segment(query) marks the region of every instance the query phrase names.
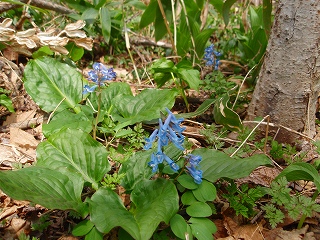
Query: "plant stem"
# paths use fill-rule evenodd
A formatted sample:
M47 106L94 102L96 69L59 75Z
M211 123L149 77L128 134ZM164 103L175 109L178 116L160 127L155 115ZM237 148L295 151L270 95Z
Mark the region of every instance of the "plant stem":
M297 229L301 229L304 222L307 216L306 214L303 214L301 217L297 227ZM313 195L312 198L312 202L313 200L314 202L317 197L319 193L319 190L316 190Z
M99 85L99 89L97 93L98 95L98 107L97 112L96 119L93 131L93 137L96 141L97 126L99 122L99 120L101 109L101 89Z
M181 79L179 83L172 72L170 72L173 80L174 80L175 83L178 89L180 90L181 94L182 97L185 103L187 110L188 113L190 109L189 108L188 100L187 99L182 83Z

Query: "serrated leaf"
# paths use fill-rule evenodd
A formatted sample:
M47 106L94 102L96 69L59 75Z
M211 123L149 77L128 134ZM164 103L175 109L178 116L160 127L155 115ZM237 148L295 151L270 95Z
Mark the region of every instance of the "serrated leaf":
M56 110L63 110L69 108L71 108L77 112L80 110L75 107L82 100L82 89L83 87L81 74L75 69L66 64L62 63L57 60L48 57L44 57L29 61L24 71L24 85L28 93L32 98L44 111L49 112Z
M100 21L102 32L102 34L107 44L108 43L109 43L110 38L111 34L111 17L108 8L104 7L101 7L100 10Z
M220 98L215 102L213 116L214 114L214 119L217 124L221 124L228 129L232 131L239 131L241 130L243 126L240 118L238 114L234 111L228 107L229 100L229 96L230 95L226 94L224 96Z
M91 200L88 200L90 207L91 219L99 231L106 233L110 231L113 227L119 226L128 232L133 237L138 240L150 239L160 222L168 223L171 218L178 210L178 194L173 183L167 180L158 178L157 180L145 180L137 183L131 194L131 199L135 206L130 212L125 208L119 196L111 190L101 188L92 196Z
M202 202L195 202L186 208L186 210L187 214L192 217L208 217L212 215L212 210L210 206L206 203Z
M112 103L121 114L122 118L114 117L114 119L120 123L115 129L116 131L126 126L139 122L152 120L160 117L160 111L164 111L166 107L170 109L174 104L177 93L175 90L165 89L144 89L139 95L135 96L116 96L112 101Z
M154 150L149 150L147 151L142 151L134 153L128 160L121 165L119 172L119 174L121 174L125 173L125 177L122 179L121 184L127 191L129 191L133 190L135 185L139 182L146 179L150 179L151 178L153 174L152 172L152 168L147 165L147 163L151 160L150 158L153 151Z
M217 195L216 189L214 185L212 183L205 180L199 185L199 187L191 192L193 192L193 194L198 201L204 202L211 201L215 200L215 199Z
M108 161L106 148L100 143L93 139L89 134L82 131L83 130L70 129L66 129L50 136L48 140L39 144L37 150L37 166L49 166L53 169L68 169L68 171L74 172L80 176L84 181L92 184L96 190L98 187L98 183L110 169L110 165Z
M193 235L199 240L207 240L214 239L213 236L213 235L217 230L217 228L214 223L210 220L206 218L193 218L193 217L189 219L189 220Z
M45 207L52 209L59 209L63 210L72 209L78 212L82 215L86 214L87 209L85 204L81 200L81 195L84 183L82 179L70 173L67 175L52 169L41 167L29 167L13 171L0 171L0 182L1 190L11 197L17 200L26 200L40 204Z
M291 181L302 180L313 181L319 191L320 189L320 175L316 169L315 167L308 163L302 162L298 162L300 163L293 163L291 164L280 173L275 179L276 180L281 178L284 177L288 180L286 181Z
M245 177L249 175L252 171L258 167L263 165L267 165L272 166L272 161L266 156L262 154L256 154L250 157L241 159L233 159L223 152L212 149L206 149L197 149L191 154L202 156L202 160L200 163L200 168L203 172L203 178L211 182L214 182L223 177L228 178L235 179Z

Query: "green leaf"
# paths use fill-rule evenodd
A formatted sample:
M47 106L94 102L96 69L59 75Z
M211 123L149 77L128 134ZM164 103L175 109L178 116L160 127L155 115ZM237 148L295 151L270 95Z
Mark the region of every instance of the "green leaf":
M76 225L72 231L72 235L77 236L83 236L87 234L91 231L94 226L94 225L91 221L87 220L85 220L81 222Z
M14 199L19 200L26 200L40 204L46 208L63 210L72 209L78 212L83 216L87 211L86 205L81 200L81 195L84 183L82 179L75 175L70 173L67 175L52 169L40 167L29 167L13 171L0 171L0 182L1 190Z
M192 217L208 217L212 215L212 210L210 206L206 203L202 202L197 202L193 203L189 206L186 209L187 214Z
M71 43L68 43L65 47L69 52L68 56L74 61L77 61L81 59L84 53L84 49L82 47L78 47L74 42L69 42Z
M203 202L212 201L216 199L217 194L215 186L211 183L205 180L199 185L199 187L198 188L192 191L194 195L197 200Z
M211 5L213 5L216 11L222 15L223 15L223 7L224 3L223 0L211 0L209 1Z
M188 231L188 225L185 220L181 215L177 214L173 216L170 221L170 227L172 231L177 237L181 239L185 239L185 236Z
M197 35L196 35L194 39L196 48L197 55L201 60L204 53L204 51L207 43L209 39L212 35L215 30L216 29L206 29L202 31Z
M279 179L283 177L286 177L287 181L305 180L309 181L313 181L318 190L320 190L320 175L314 166L308 163L302 162L298 162L300 163L293 163L283 170L275 179L275 180Z
M37 166L46 166L52 169L66 169L71 172L75 172L79 176L85 181L91 183L95 189L99 188L97 184L110 169L110 165L107 158L107 152L105 146L95 140L88 134L81 130L71 129L66 129L50 136L48 140L39 144L37 150Z
M127 96L132 96L132 92L129 84L121 82L111 82L108 86L107 88L103 88L101 91L101 104L100 108L102 112L108 112L112 113L112 109L115 107L112 105L112 101L116 96L129 95ZM99 100L97 94L89 94L89 99L91 103L95 109L96 111L98 108L98 102Z
M0 94L0 105L5 106L10 112L14 112L14 110L11 99L6 95L4 94Z
M206 112L210 107L214 102L215 104L216 99L206 99L194 112L178 114L175 116L181 118L190 118L201 115L202 114Z
M50 48L49 46L43 46L40 48L32 54L32 58L39 58L43 56L53 55L54 53Z
M207 240L214 239L213 236L213 235L217 230L217 228L214 223L210 220L206 218L193 218L193 217L189 219L189 220L193 235L199 240Z
M111 34L111 17L108 8L104 7L101 7L100 10L100 22L102 30L102 34L107 44L108 43L109 43L110 38Z
M204 148L200 149L196 149L192 154L198 155L202 155L202 160L200 163L200 168L203 172L203 178L211 182L214 182L220 178L224 177L234 179L245 177L247 176L256 168L263 165L272 165L272 161L266 156L262 154L256 154L250 157L241 159L233 159L223 152L212 149L207 149Z
M177 179L178 182L184 187L188 189L196 189L200 186L197 184L196 184L191 176L186 174L181 174L183 175L180 175Z
M80 129L87 133L90 133L92 129L92 122L93 118L89 119L83 112L76 114L67 109L60 112L56 113L52 119L49 124L43 124L42 127L43 134L48 138L51 135L58 132L63 129L67 128L74 129Z
M103 235L102 233L98 231L96 227L93 227L89 233L85 236L85 240L103 240Z
M173 72L174 64L171 60L164 58L160 58L153 63L151 67L151 71L156 72Z
M200 79L200 73L198 70L194 69L190 69L178 68L178 74L179 78L183 80L188 84L191 89L198 90L199 86L202 81Z
M163 221L168 224L171 218L178 210L178 194L174 184L170 181L160 178L156 180L144 180L137 183L131 194L131 199L135 206L130 212L125 207L117 194L110 190L101 188L92 196L91 200L88 200L90 207L91 219L99 231L106 233L110 231L113 227L119 226L125 230L134 238L138 240L150 239L159 224Z
M149 167L147 163L151 160L151 155L153 151L154 150L150 150L146 151L140 151L133 154L127 161L122 164L120 168L119 173L120 174L124 173L126 175L125 176L122 180L121 185L128 191L129 191L133 190L135 185L139 182L143 180L150 179L153 175L151 167Z
M221 124L228 129L232 131L239 131L243 128L242 123L238 114L234 111L228 107L229 97L228 93L224 95L224 96L218 99L215 103L213 115L214 115L214 119L217 124Z
M185 205L190 205L195 202L197 202L197 200L194 195L191 191L186 191L181 197L181 202Z
M233 4L237 2L237 0L226 0L223 5L222 9L222 13L225 24L227 26L229 22L229 13L231 8Z
M90 25L90 24L94 23L96 19L97 19L99 15L99 11L94 8L88 8L82 13L81 18L82 20L86 21L86 23Z
M271 31L272 21L271 17L272 15L272 0L263 0L263 23L266 34L266 36L269 36Z
M157 0L151 0L148 6L142 15L141 18L139 25L140 28L143 28L147 26L152 23L155 19L156 13L158 6Z
M82 91L83 87L81 74L75 69L66 64L62 63L57 60L48 57L44 57L29 61L24 71L24 85L28 93L32 98L40 107L43 111L50 112L56 110L63 110L71 107L74 111L79 112L79 109L75 107L82 100Z
M114 117L115 120L121 123L115 128L115 132L116 131L126 126L131 125L138 122L152 120L160 117L160 111L164 111L165 108L171 108L174 104L177 91L168 89L144 89L139 95L135 96L116 96L112 101L113 104L120 113L123 118Z

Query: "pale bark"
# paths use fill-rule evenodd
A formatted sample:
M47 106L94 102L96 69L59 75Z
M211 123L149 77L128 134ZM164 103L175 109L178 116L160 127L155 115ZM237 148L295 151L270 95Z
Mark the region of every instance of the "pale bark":
M318 59L319 52L320 26L320 4L319 0L280 0L276 14L264 60L259 77L248 112L248 119L251 120L258 116L263 117L267 115L271 116L271 122L282 125L299 132L302 132L311 137L315 135L315 117L317 100L319 92L319 77L320 59ZM297 139L297 135L282 129L278 134L277 139L282 142L292 143Z

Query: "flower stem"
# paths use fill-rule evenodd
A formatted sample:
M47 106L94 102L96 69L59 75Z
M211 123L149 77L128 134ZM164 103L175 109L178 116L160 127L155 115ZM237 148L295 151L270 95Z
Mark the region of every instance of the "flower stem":
M97 93L98 95L98 106L96 118L95 121L96 119L93 131L93 137L96 141L97 128L99 121L100 114L101 110L101 89L99 86L99 89Z

